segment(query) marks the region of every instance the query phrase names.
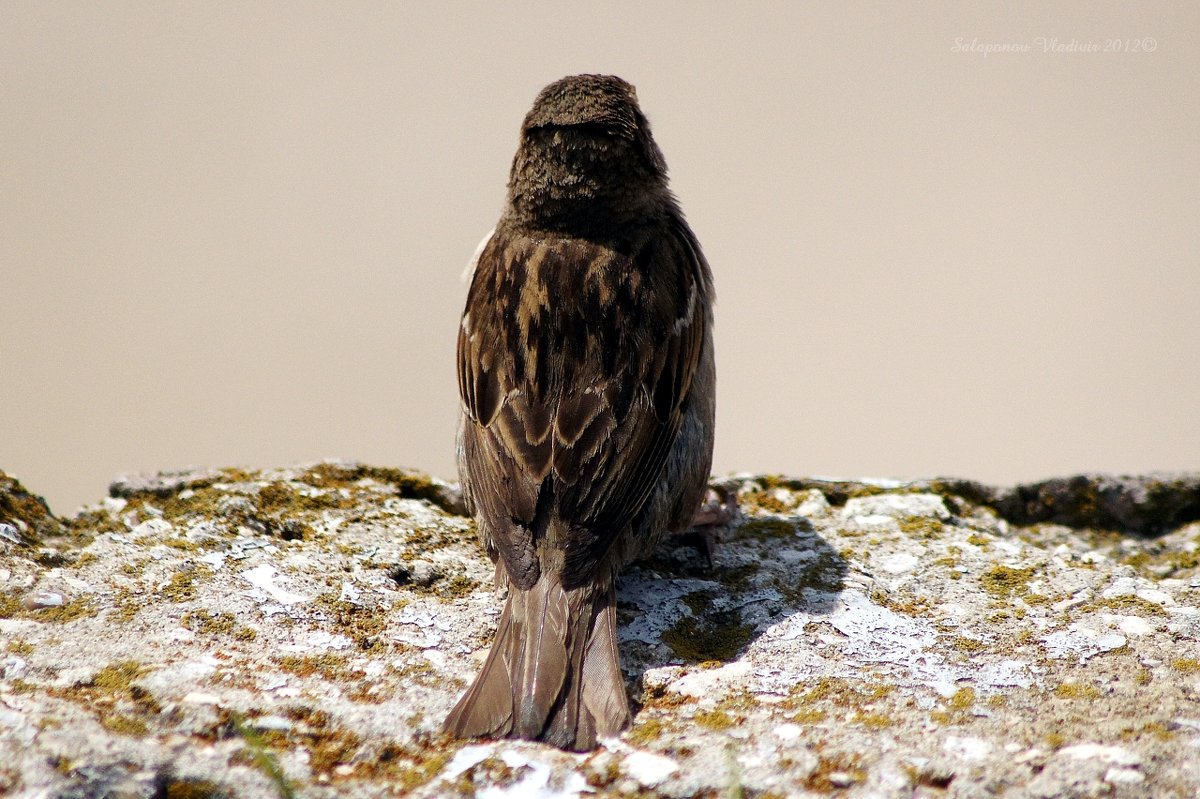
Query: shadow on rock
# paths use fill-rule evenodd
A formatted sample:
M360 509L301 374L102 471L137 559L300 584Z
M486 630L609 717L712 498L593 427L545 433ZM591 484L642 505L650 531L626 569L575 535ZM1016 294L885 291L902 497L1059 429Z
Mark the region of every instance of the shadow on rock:
M820 616L833 611L847 572L847 563L799 516L749 518L731 530L717 549L711 569L703 557L677 540L667 542L654 557L630 568L618 581L619 635L624 666L634 674L673 663L730 663L771 625L797 612Z

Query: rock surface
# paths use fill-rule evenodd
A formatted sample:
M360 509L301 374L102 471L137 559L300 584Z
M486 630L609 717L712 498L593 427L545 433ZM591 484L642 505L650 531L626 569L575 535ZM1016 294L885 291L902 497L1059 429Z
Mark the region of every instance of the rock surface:
M0 535L0 795L20 797L654 797L983 797L1192 797L1200 788L1200 476L1080 477L1002 490L954 479L904 483L733 477L743 511L708 568L692 550L672 543L621 578L622 661L637 708L634 728L589 755L571 755L530 743L455 742L440 734L438 724L481 663L499 612L490 569L450 485L417 474L349 462L266 471L210 470L117 480L108 499L71 519L49 519L11 477L0 486L0 521L20 534Z

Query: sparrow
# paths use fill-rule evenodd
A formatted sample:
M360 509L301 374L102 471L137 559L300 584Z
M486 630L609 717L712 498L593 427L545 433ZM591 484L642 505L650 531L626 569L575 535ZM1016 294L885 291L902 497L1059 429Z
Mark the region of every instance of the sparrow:
M540 740L566 750L585 751L630 725L631 715L618 653L614 580L623 566L651 551L664 534L686 531L705 496L712 455L715 405L711 271L668 186L666 165L631 85L618 77L591 74L566 77L543 88L523 122L501 219L477 255L457 342L457 372L462 411L456 452L463 495L495 568L497 586L508 591L493 645L478 676L444 722L453 736Z

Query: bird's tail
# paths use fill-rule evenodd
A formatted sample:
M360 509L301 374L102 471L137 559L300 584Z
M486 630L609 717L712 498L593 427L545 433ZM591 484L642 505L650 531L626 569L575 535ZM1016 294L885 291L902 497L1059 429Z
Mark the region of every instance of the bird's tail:
M544 573L529 591L511 587L499 624L496 637L480 674L446 719L445 730L459 737L507 737L541 740L566 750L585 751L595 747L597 737L615 735L630 724L630 712L618 659L614 588L585 587L565 591L555 575Z

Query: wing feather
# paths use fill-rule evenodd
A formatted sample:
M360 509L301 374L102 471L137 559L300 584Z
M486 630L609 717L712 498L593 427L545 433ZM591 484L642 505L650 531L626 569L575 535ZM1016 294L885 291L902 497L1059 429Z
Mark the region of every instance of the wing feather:
M628 526L659 480L681 422L698 366L710 310L706 304L708 268L686 224L676 218L667 225L650 226L629 241L607 245L582 239L533 235L501 226L479 255L458 340L459 391L464 410L463 463L488 544L498 552L517 586L530 587L540 571L535 540L554 515L570 532L566 545L564 586L584 581Z

